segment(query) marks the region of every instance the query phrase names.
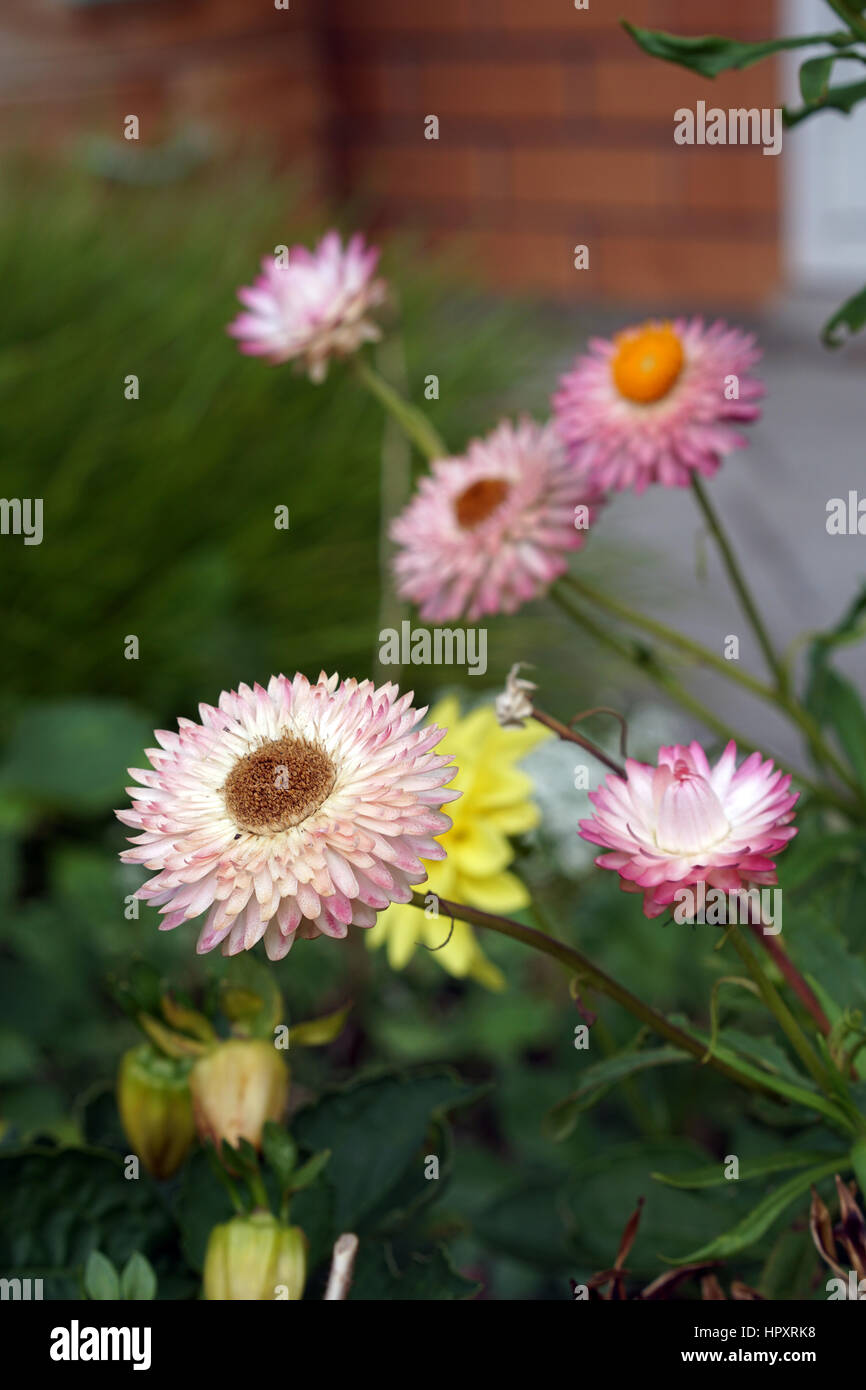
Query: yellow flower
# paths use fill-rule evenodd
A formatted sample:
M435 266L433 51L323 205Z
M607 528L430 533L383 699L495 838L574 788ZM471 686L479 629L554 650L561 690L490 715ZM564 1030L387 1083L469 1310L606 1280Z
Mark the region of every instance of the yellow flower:
M461 718L458 700L449 696L430 711L429 720L449 729L442 747L458 766L451 784L464 794L447 808L454 825L438 839L447 852L446 860L426 863L428 878L418 891L501 914L527 907L530 898L524 885L508 868L515 854L508 837L528 831L538 823L539 811L531 799L532 780L515 765L549 734L537 723L518 729L503 729L491 707L482 707ZM500 970L485 957L470 925L456 920L449 940L450 920L442 913L431 917L410 905L395 904L379 915L377 924L366 933L370 947L386 945L389 965L400 970L408 963L420 941L435 949L434 957L451 975L473 978L491 989L502 989L506 982Z

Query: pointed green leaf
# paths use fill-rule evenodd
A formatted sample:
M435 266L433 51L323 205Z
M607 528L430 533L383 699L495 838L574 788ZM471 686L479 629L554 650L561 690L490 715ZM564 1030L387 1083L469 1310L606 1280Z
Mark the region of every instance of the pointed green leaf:
M157 1283L156 1276L152 1266L145 1256L139 1252L134 1252L120 1275L120 1296L127 1301L150 1301L155 1298Z
M847 336L852 336L860 332L866 324L866 286L842 304L825 324L822 333L822 340L827 347L836 348L843 345ZM859 84L862 88L862 95L866 98L866 83Z
M99 1250L93 1250L88 1257L84 1270L84 1285L86 1296L93 1301L111 1301L120 1299L120 1282L115 1267L107 1257Z
M744 1181L778 1172L819 1164L826 1159L826 1153L819 1151L786 1152L782 1151L756 1159L741 1162L737 1181ZM736 1180L725 1177L725 1163L721 1161L688 1171L672 1174L652 1172L652 1178L669 1186L684 1189L697 1189L720 1185ZM836 1161L844 1164L845 1155L841 1154Z
M842 33L784 37L754 42L743 42L716 35L685 37L638 27L623 20L623 27L643 51L655 57L674 63L711 78L727 70L746 68L778 52L809 46L824 42L839 46L850 40L850 34Z
M807 1193L812 1185L836 1173L850 1168L850 1160L834 1157L791 1178L766 1196L751 1212L730 1230L690 1254L667 1261L674 1264L683 1264L718 1258L727 1258L754 1244L797 1199Z

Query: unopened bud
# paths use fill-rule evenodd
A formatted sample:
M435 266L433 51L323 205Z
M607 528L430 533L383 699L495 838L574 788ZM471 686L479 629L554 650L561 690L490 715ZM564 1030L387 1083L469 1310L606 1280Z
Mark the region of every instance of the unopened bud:
M168 1178L179 1168L196 1136L189 1087L189 1062L163 1056L148 1042L126 1052L120 1062L117 1091L120 1117L127 1138L147 1171L157 1178Z
M306 1275L307 1240L302 1230L281 1222L269 1212L257 1211L248 1216L239 1216L213 1229L209 1238L204 1263L204 1298L208 1301L259 1301L276 1300L298 1301L302 1297Z
M211 1140L219 1151L222 1140L235 1147L243 1137L259 1151L264 1124L269 1120L280 1122L284 1117L288 1101L290 1075L288 1067L271 1042L261 1039L229 1039L195 1062L189 1077L196 1126L203 1141Z

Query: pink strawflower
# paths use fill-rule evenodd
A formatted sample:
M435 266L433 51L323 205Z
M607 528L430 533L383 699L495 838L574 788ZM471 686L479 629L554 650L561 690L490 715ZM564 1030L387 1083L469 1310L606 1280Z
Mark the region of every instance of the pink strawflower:
M748 373L761 356L753 337L718 321L707 327L701 318L679 319L671 323L651 322L618 335L614 340L595 339L562 380L553 400L555 418L570 458L583 477L604 489L644 491L654 481L666 486L688 486L692 472L708 478L719 469L722 456L748 441L736 426L760 417L758 402L765 392L764 384Z
M242 287L237 296L246 309L228 327L227 332L238 339L242 353L264 356L274 365L297 358L317 384L325 378L331 356L344 357L354 352L365 342L380 338L380 330L368 315L386 298L386 283L373 277L379 257L378 249L365 247L362 235L354 235L344 249L337 231L329 231L312 252L301 245L289 249L287 266L268 256L262 260L262 273L251 287Z
M604 784L589 796L596 810L592 818L579 823L581 837L612 852L598 856L596 865L617 871L624 891L644 893L644 915L654 917L668 909L679 889L702 883L729 893L751 885L776 884L775 854L781 852L797 831L790 824L798 794L789 792L791 779L755 751L736 769L736 745L730 741L718 762L711 768L702 747L696 741L687 746L661 747L656 768L628 759L625 778L609 773Z
M541 595L567 567L566 554L583 546L587 529L604 499L597 489L576 478L552 425L543 426L524 418L515 426L505 420L487 438L471 442L464 457L436 460L404 512L391 523L390 535L400 548L393 562L399 595L416 603L424 620L478 619L486 614L514 612L522 603Z
M196 948L205 953L220 944L225 955L252 948L263 936L269 957L283 958L297 937L346 937L349 926L372 927L380 910L411 899L411 886L428 878L424 860L441 860L446 854L435 838L452 825L438 807L460 794L445 787L457 771L446 757L431 751L446 732L438 726L418 727L427 710L412 708L412 692L399 696L396 686L322 675L314 686L302 675L272 677L267 686L222 693L217 706L200 705L201 724L180 718L178 733L157 731L160 748L147 751L153 770L129 770L143 786L129 788L135 809L116 813L121 821L141 831L121 859L157 871L136 895L157 905L165 916L161 929L171 929L208 911Z

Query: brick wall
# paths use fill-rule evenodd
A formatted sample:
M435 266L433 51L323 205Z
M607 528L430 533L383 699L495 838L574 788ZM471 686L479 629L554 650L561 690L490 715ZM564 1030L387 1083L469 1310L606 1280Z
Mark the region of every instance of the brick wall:
M673 144L673 111L703 98L718 106L774 106L775 72L765 65L709 81L644 56L618 26L620 14L639 24L685 32L732 32L745 39L774 32L773 0L590 0L589 11L576 11L570 0L366 0L331 0L328 8L341 97L338 129L346 186L372 188L388 220L413 221L440 232L471 231L478 247L478 263L495 283L581 297L668 302L674 298L752 304L770 294L778 278L778 161L755 148L681 147ZM571 248L580 242L590 245L590 271L575 272ZM440 140L424 141L423 116L439 116Z
M322 188L336 195L366 193L378 225L419 224L432 238L470 233L479 269L495 285L573 297L669 304L674 301L752 304L770 295L778 280L778 159L763 157L758 147L681 148L673 144L673 111L700 99L722 107L776 105L775 72L766 64L710 82L644 56L618 26L620 14L639 24L692 33L726 31L745 38L765 36L775 29L774 0L593 0L588 11L575 11L572 0L290 0L290 10L276 10L272 0L133 0L84 6L56 0L6 0L0 20L0 99L6 135L53 143L83 129L118 133L122 116L133 110L142 117L142 142L167 140L192 121L205 121L230 142L269 143L283 162L306 163ZM590 271L574 271L572 249L579 242L590 246ZM424 117L439 117L439 140L424 139Z

